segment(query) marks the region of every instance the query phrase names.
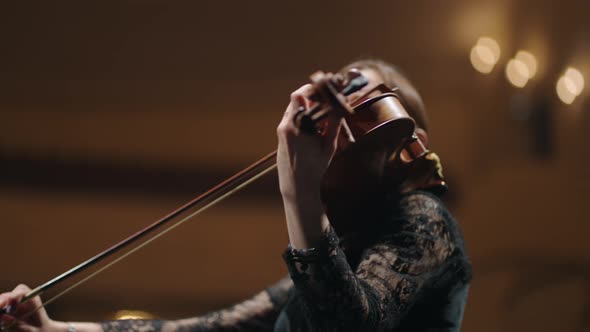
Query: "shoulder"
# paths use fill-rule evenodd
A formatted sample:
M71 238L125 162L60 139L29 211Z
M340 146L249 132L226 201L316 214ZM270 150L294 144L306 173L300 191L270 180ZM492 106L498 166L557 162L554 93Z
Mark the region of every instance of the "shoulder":
M398 203L401 213L408 215L416 215L425 213L439 216L442 217L448 213L448 212L444 204L439 197L429 192L423 191L412 191L402 195L400 198Z
M428 235L441 235L447 232L449 227L452 227L455 222L442 201L436 196L428 192L422 191L412 191L401 196L391 205L393 209L391 215L393 223L403 230L411 230Z
M456 240L462 243L462 237L458 223L449 211L443 201L437 196L429 192L423 191L413 191L404 194L393 204L395 211L393 214L394 218L401 219L400 221L408 226L422 227L424 231L437 231L443 233L448 231L451 242Z
M445 251L453 253L457 251L463 255L465 255L464 241L458 224L439 197L429 192L423 191L412 191L404 194L391 203L391 209L386 226L395 238L400 236L407 238L408 236L422 239L436 244L438 248L444 247Z
M419 191L414 191L390 200L384 224L377 231L376 239L363 253L362 260L359 266L363 269L368 270L376 265L392 268L397 273L407 274L415 276L427 273L438 273L442 271L456 251L457 245L453 240L447 218L446 208L439 198L427 192Z
M437 245L439 251L443 247L444 257L452 261L457 271L463 271L465 280L471 279L471 264L466 249L460 226L439 197L429 192L423 191L413 191L401 196L398 202L397 207L399 213L396 218L400 224L398 229L412 232L421 237L428 237Z

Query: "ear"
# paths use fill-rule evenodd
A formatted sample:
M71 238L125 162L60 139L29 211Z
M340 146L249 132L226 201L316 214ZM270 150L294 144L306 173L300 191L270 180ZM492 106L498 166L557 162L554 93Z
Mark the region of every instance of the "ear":
M420 128L416 128L415 131L415 133L419 138L425 146L427 149L429 144L428 138L428 135L426 131L424 129Z

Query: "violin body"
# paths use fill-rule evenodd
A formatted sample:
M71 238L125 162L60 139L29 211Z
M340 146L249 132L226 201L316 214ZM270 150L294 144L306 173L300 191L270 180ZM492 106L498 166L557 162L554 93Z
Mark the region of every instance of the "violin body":
M340 234L359 231L359 218L367 220L367 212L379 209L385 197L397 195L409 190L424 189L442 192L447 188L441 175L438 158L428 150L415 133L416 124L406 110L406 105L397 88L391 88L383 84L372 87L364 95L350 100L346 99L346 105L335 105L334 100L341 102L342 98L324 96L333 90L323 87L324 82L319 78L320 74L316 73L310 78L318 91L312 100L326 103L331 111L341 111L343 123L337 142L337 149L333 158L323 177L320 191L325 210L333 227ZM311 112L320 113L318 105Z

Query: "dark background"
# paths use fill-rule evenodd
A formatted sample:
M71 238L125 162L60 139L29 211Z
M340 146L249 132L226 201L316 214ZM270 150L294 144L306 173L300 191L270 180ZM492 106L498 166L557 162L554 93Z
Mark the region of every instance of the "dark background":
M306 82L308 75L318 69L334 71L358 57L375 56L399 65L421 91L429 112L432 148L441 156L451 190L446 200L461 223L475 271L464 323L464 331L587 331L590 327L590 222L587 214L590 159L587 134L590 127L588 88L570 105L562 104L555 93L555 83L567 66L574 66L590 79L590 2L580 0L410 1L359 2L345 1L141 1L5 1L0 4L0 196L2 259L0 289L9 290L21 282L35 286L68 269L165 214L217 182L276 148L275 131L291 92ZM288 243L275 174L271 175L48 306L53 318L71 321L109 319L120 309L144 310L163 318L178 318L218 309L251 295L287 273L279 255ZM536 55L540 72L522 89L514 88L503 75L506 63L521 48ZM488 76L475 71L469 60L470 50L481 35L497 39L501 49L500 61Z

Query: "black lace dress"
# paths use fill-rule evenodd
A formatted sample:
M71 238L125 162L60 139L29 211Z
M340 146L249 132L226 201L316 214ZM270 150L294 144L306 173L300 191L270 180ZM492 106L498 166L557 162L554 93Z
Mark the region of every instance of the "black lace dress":
M427 192L416 191L405 195L391 203L380 223L371 225L372 232L362 236L340 239L332 229L325 235L322 246L311 250L286 250L284 256L290 275L252 298L232 307L203 316L173 321L114 321L101 323L105 331L135 330L140 331L162 330L175 331L263 331L286 332L311 331L459 331L471 275L471 267L457 223L437 197Z

